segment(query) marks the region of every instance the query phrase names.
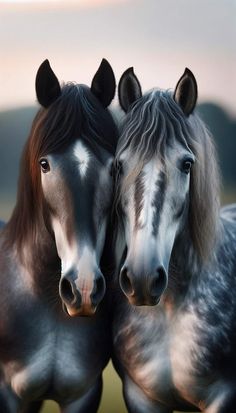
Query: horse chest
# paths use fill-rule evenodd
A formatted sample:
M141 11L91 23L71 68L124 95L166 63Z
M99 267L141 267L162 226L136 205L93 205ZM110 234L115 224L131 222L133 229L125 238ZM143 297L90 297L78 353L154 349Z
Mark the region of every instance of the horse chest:
M150 317L144 316L141 317L136 314L131 316L128 323L123 325L116 337L115 341L118 352L118 358L135 383L149 396L155 400L176 405L176 400L194 404L199 397L205 393L204 388L196 379L196 374L194 363L196 361L199 351L194 326L197 320L193 320L189 314L170 324L164 314L160 313L155 318L150 310Z
M172 327L170 332L169 355L171 366L173 384L179 396L193 404L198 404L200 400L205 398L206 389L208 386L200 376L200 372L202 367L200 360L204 351L204 347L199 348L199 339L196 327L199 322L193 313L186 313L176 320ZM207 381L207 374L205 378Z
M52 334L40 342L40 346L31 351L26 348L26 353L24 359L19 361L13 361L5 366L5 374L7 379L10 383L13 390L20 398L27 398L31 396L34 398L40 397L41 393L45 392L50 383L54 366L54 350L55 340L53 332Z
M78 326L79 335L74 329L65 328L65 326L52 325L50 333L43 335L36 348L32 349L28 349L27 354L21 362L12 362L6 366L5 374L9 381L14 392L22 399L38 399L51 398L57 400L69 401L79 397L87 390L99 373L101 368L99 361L95 360L93 356L89 357L90 347L86 353L86 344L80 336L83 336Z
M170 395L172 391L171 372L168 344L169 339L163 314L161 314L158 320L154 317L154 313L150 309L150 314L147 313L142 311L132 312L127 320L118 327L115 336L115 346L118 359L128 372L133 381L147 394L154 399L158 396L164 399Z

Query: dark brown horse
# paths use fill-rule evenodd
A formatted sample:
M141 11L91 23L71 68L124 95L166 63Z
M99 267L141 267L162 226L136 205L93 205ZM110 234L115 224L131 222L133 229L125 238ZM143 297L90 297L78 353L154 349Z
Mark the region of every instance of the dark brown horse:
M117 133L112 117L107 108L114 96L115 90L114 74L108 62L103 60L90 86L69 83L61 87L47 60L39 68L36 79L36 91L38 100L42 107L36 116L22 157L17 202L11 219L1 231L0 242L0 281L1 285L0 302L0 361L2 369L0 405L0 413L37 412L43 399L53 399L59 403L64 413L96 413L100 399L102 383L101 374L110 357L109 315L104 297L106 286L105 278L100 269L100 265L112 197L112 184L111 167L116 147Z

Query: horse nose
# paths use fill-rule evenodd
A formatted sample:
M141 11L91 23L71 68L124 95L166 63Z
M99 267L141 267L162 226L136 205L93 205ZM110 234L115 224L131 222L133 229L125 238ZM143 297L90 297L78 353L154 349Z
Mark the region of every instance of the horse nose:
M94 282L94 286L92 292L90 296L93 307L96 308L102 300L104 296L106 287L106 285L104 277L102 274L103 273L98 272L96 275Z
M128 297L133 295L134 293L134 289L132 285L132 279L131 275L127 266L124 266L121 271L120 276L120 285L122 290Z
M120 284L121 288L124 293L128 298L131 304L138 305L148 305L150 306L158 304L159 300L167 285L167 274L163 266L157 266L155 270L151 271L143 272L138 274L137 271L133 273L128 266L124 266L120 274Z
M157 267L155 272L151 277L150 275L150 280L148 290L150 296L157 300L158 300L164 291L167 285L167 274L163 266L158 266L160 267Z
M66 274L63 277L60 282L59 288L59 292L66 311L70 316L74 316L78 315L85 316L89 316L93 315L96 311L97 307L101 301L104 296L106 287L105 280L101 272L98 269L95 273L91 273L87 279L77 275L75 271L71 270Z
M80 308L81 304L82 298L80 293L76 287L75 283L70 274L66 276L65 276L61 279L59 289L60 295L62 299L67 306L72 309L72 308L76 309Z

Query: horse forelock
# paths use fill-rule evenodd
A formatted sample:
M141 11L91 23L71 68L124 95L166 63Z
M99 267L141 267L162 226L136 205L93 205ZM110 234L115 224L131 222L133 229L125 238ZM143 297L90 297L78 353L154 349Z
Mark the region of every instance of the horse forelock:
M190 198L188 226L188 233L196 255L201 262L207 261L210 257L212 249L217 238L219 218L219 178L218 165L213 141L206 127L196 113L186 117L174 100L170 91L165 92L155 89L145 95L135 103L125 118L121 127L121 135L118 145L116 157L117 162L123 158L128 165L132 160L133 167L128 174L119 180L116 186L115 201L116 210L120 210L119 206L121 198L138 179L145 165L156 157L159 161L160 168L163 174L167 172L166 163L166 147L178 142L187 147L192 151L196 159L191 171L190 186ZM138 198L139 208L142 203L142 199Z

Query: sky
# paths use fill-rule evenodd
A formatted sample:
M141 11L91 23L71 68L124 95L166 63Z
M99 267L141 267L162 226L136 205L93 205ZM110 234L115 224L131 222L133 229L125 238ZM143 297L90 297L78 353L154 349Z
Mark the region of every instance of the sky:
M236 115L236 0L76 0L46 0L40 1L0 0L0 110L25 105L35 104L35 94L34 85L36 72L40 64L45 58L49 59L53 69L60 80L89 84L103 57L107 58L113 67L118 84L120 76L125 69L132 66L141 82L144 91L153 87L174 88L185 67L189 67L194 73L198 83L200 101L213 101L222 105L234 116Z

